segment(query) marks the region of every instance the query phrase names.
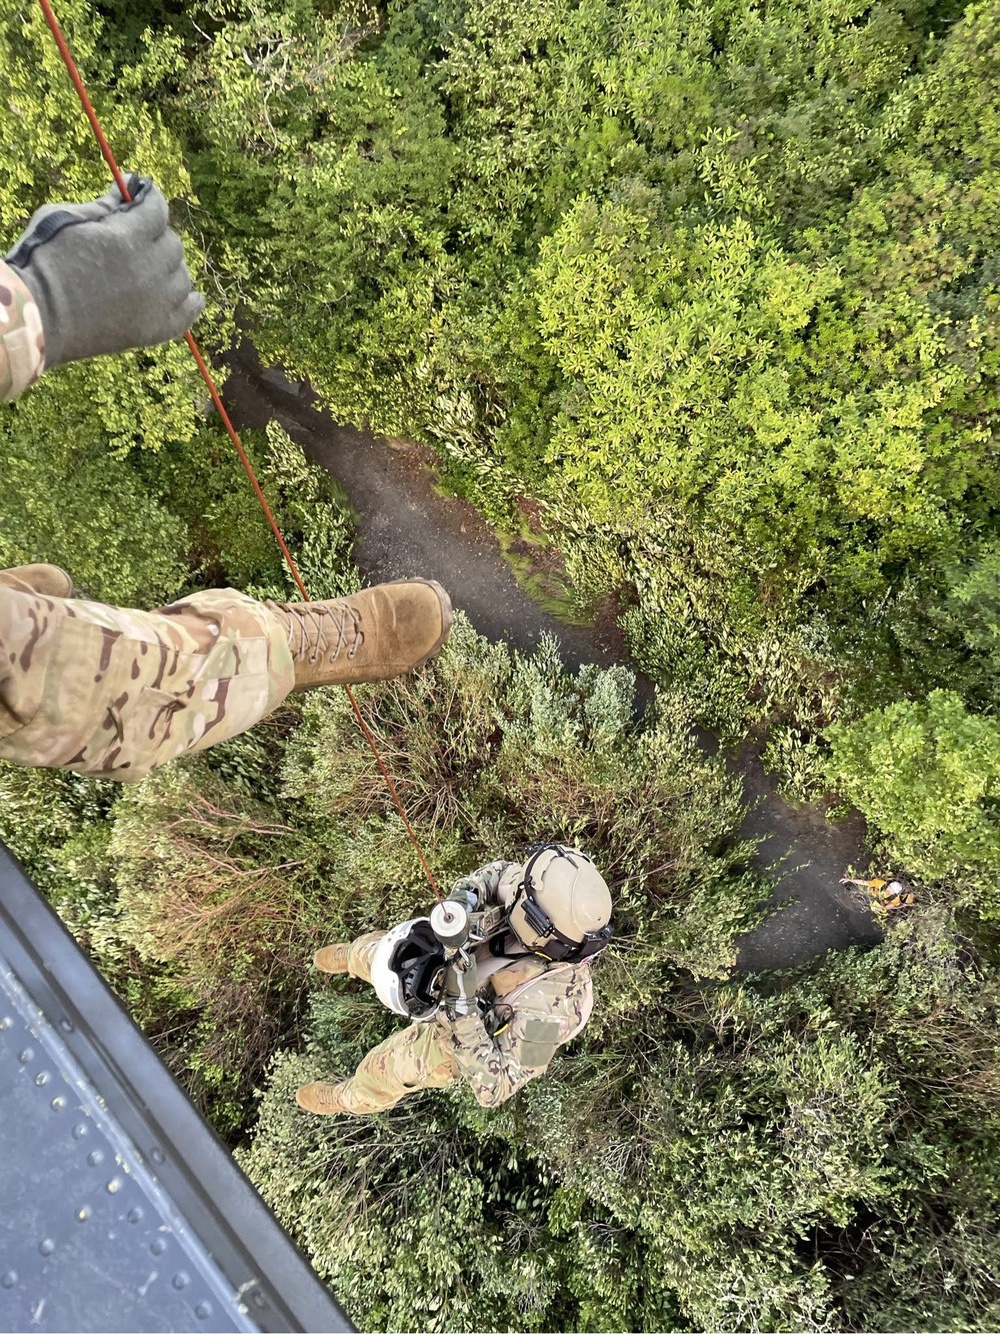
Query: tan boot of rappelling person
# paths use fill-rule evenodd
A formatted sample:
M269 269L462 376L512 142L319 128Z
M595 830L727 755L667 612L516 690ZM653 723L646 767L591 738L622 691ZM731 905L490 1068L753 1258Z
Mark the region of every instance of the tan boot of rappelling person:
M57 566L49 564L32 564L0 570L0 585L24 592L52 598L68 599L73 597L75 591L72 579L68 573Z
M436 581L417 579L374 586L345 598L309 603L268 603L269 610L285 622L295 670L295 692L332 684L347 684L390 679L421 666L441 648L451 631L452 611L449 596Z
M341 1100L341 1085L323 1081L317 1081L298 1087L296 1094L296 1103L302 1109L317 1115L332 1115L347 1111Z
M314 967L318 970L328 974L345 974L349 973L350 943L336 943L321 949L314 954L313 961Z

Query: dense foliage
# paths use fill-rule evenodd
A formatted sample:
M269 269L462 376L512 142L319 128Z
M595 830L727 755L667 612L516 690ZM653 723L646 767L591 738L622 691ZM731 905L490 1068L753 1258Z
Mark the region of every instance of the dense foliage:
M149 44L173 43L181 66L160 83L171 121L185 138L201 204L199 233L265 351L310 377L340 416L434 443L457 484L504 524L519 494L538 500L587 605L619 586L627 593L630 643L644 666L687 687L699 716L737 732L779 710L815 727L833 699L870 707L894 697L900 618L939 603L956 549L974 555L993 533L996 492L992 431L997 379L997 74L997 9L986 3L958 16L919 0L753 6L668 0L470 0L319 7L302 0L220 2L178 13ZM922 679L948 672L941 659L907 666ZM872 665L871 680L856 680L859 654Z
M307 972L312 948L424 907L426 889L364 745L336 692L289 704L252 733L124 791L53 773L0 769L0 833L32 872L364 1328L992 1330L1000 1320L997 918L1000 913L1000 498L997 476L1000 5L984 0L963 13L949 0L392 0L62 0L60 10L120 157L163 184L211 301L202 336L217 350L233 340L236 309L263 354L310 378L339 417L433 445L445 480L509 532L530 500L586 615L612 595L636 661L665 688L638 726L627 671L565 673L551 644L526 661L460 627L440 661L420 676L360 692L442 880L551 835L582 842L606 870L619 902L619 941L599 967L596 1017L546 1078L488 1114L459 1086L362 1123L302 1118L290 1097L299 1079L348 1069L394 1022L364 990ZM1 416L0 562L57 559L92 596L147 605L224 581L266 596L289 590L266 528L179 348L60 369ZM837 791L869 817L876 859L917 886L917 903L875 950L820 961L794 974L734 979L736 938L758 920L766 890L748 870L735 787L688 739L691 721L758 740L799 797ZM98 194L105 177L38 13L0 4L1 234L11 239L44 199ZM350 516L329 483L275 424L247 442L316 595L353 588Z

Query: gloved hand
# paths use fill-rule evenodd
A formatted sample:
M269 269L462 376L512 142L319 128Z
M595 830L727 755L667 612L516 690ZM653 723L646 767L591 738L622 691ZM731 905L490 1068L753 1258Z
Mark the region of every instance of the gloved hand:
M451 1019L478 1012L479 1008L477 995L478 971L475 956L461 954L447 969L444 982L444 1001L446 1014Z
M94 202L82 204L48 204L38 209L5 261L21 275L38 305L45 342L45 365L50 368L67 362L169 341L183 334L204 310L204 298L193 289L178 235L170 228L166 199L151 181L132 176L128 183L133 202L125 203L116 185Z
M456 902L465 908L467 912L471 913L477 910L479 902L479 894L469 881L461 881L456 884L448 895L445 901Z

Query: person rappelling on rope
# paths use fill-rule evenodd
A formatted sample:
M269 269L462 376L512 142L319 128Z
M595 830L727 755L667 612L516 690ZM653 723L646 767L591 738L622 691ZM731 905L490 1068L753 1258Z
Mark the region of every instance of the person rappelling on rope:
M339 1083L319 1081L300 1086L295 1097L301 1109L320 1115L347 1113L359 1116L389 1110L408 1094L466 1080L481 1106L497 1107L546 1070L558 1048L576 1036L587 1023L594 1005L590 966L611 940L612 898L607 884L586 853L558 843L534 849L523 863L495 861L459 881L428 917L410 920L386 932L371 932L350 943L328 945L313 957L316 968L329 974L347 974L370 983L389 1010L414 1021L367 1053L353 1076Z
M297 603L260 602L230 589L203 591L153 612L120 609L80 598L68 573L53 565L33 565L0 571L0 759L120 781L137 781L166 760L225 741L267 716L289 693L324 685L385 680L419 667L441 648L451 629L451 605L446 591L434 581L419 579L374 586L344 599ZM11 401L37 381L44 370L64 363L162 343L184 334L205 307L185 266L181 241L170 227L166 199L151 181L132 176L127 203L117 185L94 202L42 206L0 266L0 402Z

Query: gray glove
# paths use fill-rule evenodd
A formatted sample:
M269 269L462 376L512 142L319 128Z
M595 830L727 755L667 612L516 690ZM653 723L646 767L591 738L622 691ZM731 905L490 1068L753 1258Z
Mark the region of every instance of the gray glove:
M454 887L444 902L454 902L458 904L470 913L477 910L479 902L479 895L474 886L468 881L460 881Z
M21 275L38 305L45 341L45 362L48 367L137 347L152 346L181 336L204 310L204 298L193 289L178 235L170 228L166 199L150 180L132 176L128 183L133 202L124 203L117 185L93 202L82 204L49 204L38 209L5 261Z
M478 970L475 956L471 955L461 955L447 969L444 982L444 1001L446 1013L450 1019L479 1012L479 1002L476 994L478 982Z

